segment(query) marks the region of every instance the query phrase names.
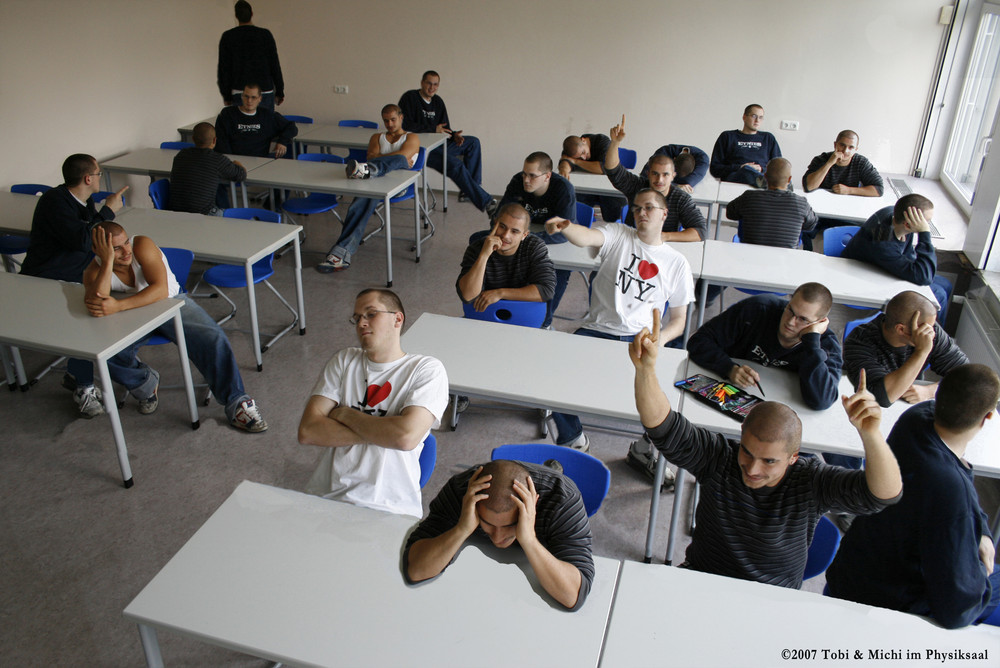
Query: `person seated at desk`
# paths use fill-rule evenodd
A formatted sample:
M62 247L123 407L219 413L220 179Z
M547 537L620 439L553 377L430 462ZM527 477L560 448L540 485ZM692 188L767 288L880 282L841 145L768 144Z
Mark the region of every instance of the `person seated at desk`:
M438 576L452 563L467 540L489 538L497 548L507 548L517 542L527 557L530 565L543 589L564 607L576 611L583 605L591 588L595 572L591 548L591 531L581 495L575 484L562 474L544 466L507 460L496 460L453 476L430 504L429 514L408 537L403 556L403 570L406 583L413 584Z
M698 185L708 173L710 164L709 156L698 147L681 144L668 144L657 149L653 154L667 156L673 160L676 172L673 185L690 194L693 193L694 186ZM641 171L641 176L647 176L649 169L648 161Z
M752 409L742 424L739 441L694 425L673 409L656 375L656 361L663 339L658 311L654 313L652 330L644 328L629 345L629 356L635 368L635 400L641 421L650 440L667 460L693 474L703 488L696 512L696 526L682 567L731 577L794 588L800 587L810 544L821 515L832 509L864 514L875 513L899 500L903 487L899 468L880 430L881 409L864 386L852 396L841 398L848 418L861 437L868 465L865 471L852 471L824 464L817 458L799 458L802 424L794 409L777 402L763 402Z
M174 156L170 175L169 210L221 216L225 207L220 207L217 202L217 194L220 180L240 182L246 179L247 172L243 165L214 150L217 141L215 129L210 123L201 122L194 127L192 137L195 147L183 149Z
M264 157L268 157L271 152L271 143L275 143L274 156L281 159L291 148L291 143L298 131L295 123L286 119L278 112L259 106L261 99L261 87L255 83L249 83L243 89L241 106L225 106L217 117L215 126L217 137L215 150L220 153Z
M86 154L73 154L64 161L62 168L64 183L43 193L38 199L33 215L28 248L20 273L27 275L78 283L82 283L84 271L92 259L92 231L99 222L113 220L123 206L123 194L130 188L126 186L107 198L102 208L98 211L92 196L101 190L101 170L95 158ZM93 364L88 360L69 359L62 385L73 390L80 416L88 419L104 414L101 391L94 385Z
M571 172L584 172L592 174L603 174L606 154L610 146L610 138L603 134L585 134L580 136L572 135L565 138L558 166L559 175L569 180ZM577 196L577 200L590 206L600 206L602 221L611 222L619 220L621 211L627 200L619 197L604 195L583 194Z
M930 222L933 217L934 205L928 198L914 193L901 197L894 206L881 209L871 216L851 239L843 251L842 257L860 260L879 267L900 279L922 286L929 286L941 306L940 321L945 322L952 286L948 280L936 275L936 254L930 234ZM917 241L914 246L914 233Z
M821 188L837 194L870 197L879 197L883 194L884 186L881 176L868 159L856 151L860 143L858 134L851 130L843 130L836 137L833 151L821 153L813 158L802 178L803 189L808 192Z
M874 516L857 518L846 534L826 575L830 596L930 617L944 628L957 628L986 621L1000 605L1000 570L994 567L995 552L987 516L982 509L973 482L973 470L963 458L968 445L992 416L1000 399L1000 380L995 372L984 365L972 364L956 367L942 379L933 402L924 402L908 409L896 422L887 439L905 479L905 493L899 503ZM1000 620L988 620L991 624L1000 625Z
M760 105L752 104L746 107L743 116L743 127L739 130L730 130L722 132L714 145L710 165L710 173L719 180L746 184L761 188L764 188L763 171L766 165L773 159L781 156L780 148L773 134L758 129L764 117L764 110Z
M350 159L346 166L346 177L364 179L382 176L390 171L412 168L420 147L418 134L405 132L402 126L403 116L399 106L392 104L383 106L381 113L386 132L373 134L369 141L366 164ZM330 273L345 270L350 266L352 256L361 244L368 221L382 199L355 197L345 217L341 234L329 251L325 259L315 267L319 273Z
M374 287L358 293L350 321L355 327L360 347L345 348L334 355L323 369L306 405L297 430L300 444L325 447L316 469L306 488L306 492L366 507L418 517L422 515L419 456L431 428L437 428L448 401L448 378L442 363L433 357L403 352L399 339L405 320L403 304L393 291Z
M652 155L648 162L648 175L638 176L628 171L621 165L618 155L618 149L625 137L625 117L623 113L621 123L610 130L611 147L607 152L604 165L608 178L612 185L631 201L639 191L649 188L663 195L666 201L667 210L661 232L663 241L703 241L707 232L707 222L689 194L682 189L672 187L675 176L674 160L665 155ZM634 212L630 209L622 222L635 228Z
M788 190L792 172L791 164L786 158L776 158L767 163L765 174L767 190L748 190L727 204L726 215L730 220L739 220L739 235L741 243L746 243L793 249L797 247L802 235L815 228L818 218L805 198Z
M562 218L554 218L545 223L549 234L562 233L573 245L598 248L599 269L592 282L589 314L574 333L579 335L621 341L630 341L635 334L652 321L653 310L669 302L669 322L664 331L664 340L678 348L685 328L687 305L694 300L694 283L690 267L686 258L663 241L661 229L667 215L666 201L662 193L645 188L636 194L631 207L635 214L636 228L616 223L594 228L586 228ZM585 451L589 449L589 440L577 415L553 413L557 444Z
M172 298L182 301L181 315L188 357L204 377L217 401L224 406L229 425L254 434L269 428L254 400L247 394L229 341L222 329L206 312L181 290L165 256L152 239L141 235L130 238L122 226L112 221L104 221L92 231L95 257L84 272L83 281L86 288L86 305L91 316L102 317ZM114 381L124 386L139 401L138 412L144 415L152 414L158 407L157 393L159 374L136 357L141 340L109 360L109 373ZM176 336L173 322L167 322L153 332L175 342ZM128 297L118 298L111 296L112 291L127 293Z
M496 200L482 188L482 162L480 142L477 137L464 135L462 131L451 129L447 110L444 101L436 93L440 83L440 76L436 71L428 70L422 76L420 88L407 91L400 97L398 104L404 116L404 129L409 132L420 133L445 133L449 135L447 142L447 165L445 165L444 146L439 146L429 153L426 160L426 165L439 172L445 172L460 189L460 201L466 197L480 210L491 216L496 207Z

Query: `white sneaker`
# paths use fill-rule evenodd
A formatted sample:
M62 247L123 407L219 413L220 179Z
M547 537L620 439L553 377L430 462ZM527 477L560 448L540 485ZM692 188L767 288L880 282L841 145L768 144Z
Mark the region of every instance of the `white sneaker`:
M105 412L102 401L102 393L97 387L93 385L87 386L79 386L74 392L74 399L78 405L81 417L88 419L105 414Z
M564 447L568 447L583 452L588 452L590 447L589 438L586 433L581 433L581 435L575 440L565 445Z
M253 400L251 399L239 404L233 418L230 422L233 427L253 433L257 433L262 432L268 429L268 425L261 415Z
M351 159L346 162L345 169L346 175L348 179L369 179L371 175L369 164L365 162L361 162Z

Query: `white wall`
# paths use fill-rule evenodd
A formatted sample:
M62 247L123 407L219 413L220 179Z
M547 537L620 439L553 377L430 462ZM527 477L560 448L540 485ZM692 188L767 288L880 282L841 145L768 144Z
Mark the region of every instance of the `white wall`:
M256 0L255 22L274 31L285 74L287 100L280 110L330 121L354 117L377 120L380 107L416 85L423 70L438 69L454 126L480 137L484 145L486 189L498 193L529 152L540 149L555 154L565 134L606 130L626 112L629 145L644 156L665 142L689 142L710 150L720 130L738 127L743 106L754 101L766 107L765 129L774 131L797 173L846 126L861 133L861 149L882 171L907 171L912 157L942 28L936 23L940 0L840 0L830 3L789 0L620 1L586 0L496 0L492 2L406 1ZM175 127L216 113L220 102L215 86L216 49L220 32L234 25L230 0L35 0L3 0L0 6L0 107L8 158L0 166L0 188L19 181L59 182L58 168L66 154L79 151L105 157L176 137ZM777 131L780 119L799 120L799 132ZM333 84L348 84L349 95L333 95Z

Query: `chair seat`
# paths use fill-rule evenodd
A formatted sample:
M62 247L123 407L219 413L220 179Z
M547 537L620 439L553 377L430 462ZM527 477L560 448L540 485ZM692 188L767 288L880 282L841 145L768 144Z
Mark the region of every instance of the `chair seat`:
M324 193L313 193L306 197L288 199L283 203L282 208L288 213L307 215L324 213L333 209L338 205L338 199L336 195Z
M216 265L205 271L203 275L203 280L210 285L223 288L240 288L246 286L245 267L240 265ZM274 269L258 263L252 266L253 274L253 280L255 284L263 281L274 275Z
M26 253L30 244L30 238L25 236L11 235L0 235L0 254L17 254Z
M415 187L412 183L409 187L400 194L390 198L390 203L394 203L393 204L405 201L415 198Z

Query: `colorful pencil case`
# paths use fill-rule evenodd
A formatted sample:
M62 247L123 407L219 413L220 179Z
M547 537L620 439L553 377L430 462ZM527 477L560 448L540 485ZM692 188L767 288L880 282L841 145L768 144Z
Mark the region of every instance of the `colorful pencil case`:
M742 423L749 411L763 400L727 382L720 381L702 374L698 374L675 383L676 387L692 393L696 398Z

